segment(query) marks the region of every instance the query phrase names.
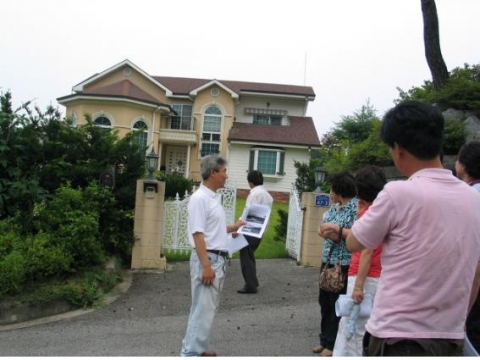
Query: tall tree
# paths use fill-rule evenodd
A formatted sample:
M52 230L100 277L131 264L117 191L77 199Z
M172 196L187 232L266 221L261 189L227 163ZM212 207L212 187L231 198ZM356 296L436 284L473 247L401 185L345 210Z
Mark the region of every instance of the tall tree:
M424 37L425 55L432 77L434 88L439 89L445 85L449 77L449 74L441 52L439 30L439 24L435 0L421 0L421 4L424 27Z

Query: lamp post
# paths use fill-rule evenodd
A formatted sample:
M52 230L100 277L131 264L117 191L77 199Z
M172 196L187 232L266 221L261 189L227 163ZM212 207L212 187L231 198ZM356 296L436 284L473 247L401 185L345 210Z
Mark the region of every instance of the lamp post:
M147 179L150 180L155 180L154 173L157 169L158 167L158 163L159 157L154 151L152 146L151 152L146 155L146 165L148 173Z
M317 167L314 171L316 188L314 191L314 192L318 193L322 192L320 185L324 182L325 178L327 172L325 168L321 167Z

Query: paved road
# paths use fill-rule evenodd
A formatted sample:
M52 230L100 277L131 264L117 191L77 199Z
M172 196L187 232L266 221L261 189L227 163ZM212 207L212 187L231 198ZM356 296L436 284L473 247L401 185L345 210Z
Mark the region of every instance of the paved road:
M178 356L187 321L187 317L190 304L190 288L188 262L169 263L168 272L130 272L130 286L108 305L94 311L70 313L53 322L44 321L21 328L6 326L0 327L0 356ZM291 259L258 260L257 264L260 286L258 294L237 295L236 290L243 286L239 260L233 259L227 269L228 273L222 297L221 306L216 317L209 350L216 350L219 356L312 356L311 349L318 340L320 310L317 302L318 292L317 283L318 269L299 266Z

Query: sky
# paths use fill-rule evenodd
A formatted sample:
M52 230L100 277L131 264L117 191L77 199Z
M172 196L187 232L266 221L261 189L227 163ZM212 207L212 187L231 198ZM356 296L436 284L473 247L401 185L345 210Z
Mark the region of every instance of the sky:
M345 116L352 115L369 101L380 117L393 106L398 94L397 86L405 91L432 78L424 55L423 24L420 0L136 0L41 0L0 0L0 92L11 91L14 108L29 100L43 109L52 104L64 114L66 109L57 103L56 98L70 94L74 85L127 59L152 76L171 76L312 86L317 98L309 104L307 115L312 117L320 138ZM440 29L441 50L448 69L480 63L480 0L436 0Z

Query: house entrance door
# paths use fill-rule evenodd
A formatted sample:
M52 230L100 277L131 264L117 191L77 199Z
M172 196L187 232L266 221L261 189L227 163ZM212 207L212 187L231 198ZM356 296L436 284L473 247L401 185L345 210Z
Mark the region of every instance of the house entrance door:
M167 172L176 172L181 174L185 177L186 171L187 163L187 147L181 146L166 146L166 153L165 164Z

